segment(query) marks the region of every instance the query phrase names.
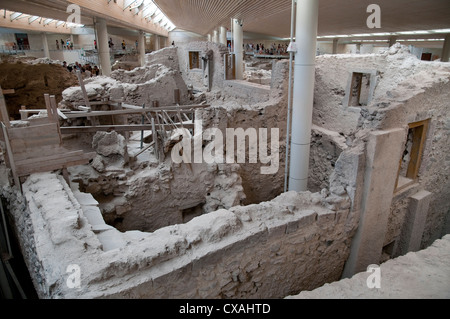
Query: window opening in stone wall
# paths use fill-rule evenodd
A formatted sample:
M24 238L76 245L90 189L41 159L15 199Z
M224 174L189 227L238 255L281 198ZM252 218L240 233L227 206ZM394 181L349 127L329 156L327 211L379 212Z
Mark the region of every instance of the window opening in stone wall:
M371 84L371 74L367 73L353 72L352 76L349 101L349 106L365 106L369 103Z
M191 70L194 69L200 69L200 59L199 52L197 51L190 51L189 54L189 67Z
M414 183L418 176L425 142L429 124L429 119L426 120L409 124L409 128L407 138L401 160L396 184L396 191L397 191Z

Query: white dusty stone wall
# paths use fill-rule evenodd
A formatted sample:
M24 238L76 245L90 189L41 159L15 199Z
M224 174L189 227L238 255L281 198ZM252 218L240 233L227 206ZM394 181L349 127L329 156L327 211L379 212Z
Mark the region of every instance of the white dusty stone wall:
M98 204L89 194L80 193L74 184L70 189L61 176L45 173L31 175L23 185L24 197L21 203L16 196L3 190L3 195L12 201L9 208L14 220L29 269L40 298L279 298L305 290L309 290L339 279L348 254L351 241L357 222L355 214L349 213L349 198L343 195L336 201L337 196L315 193L286 193L270 202L218 211L198 217L186 224L166 227L151 233L132 231L121 233L105 224L95 211ZM66 284L74 272L67 270L69 265L78 267L81 281L79 288L72 289ZM333 209L328 209L323 205L333 197Z
M429 248L416 252L411 252L403 256L388 261L380 266L376 271L374 267L371 271L361 272L356 274L351 278L338 281L310 291L304 291L297 295L287 297L287 299L450 299L450 235L446 235L442 239L436 240ZM379 280L374 278L379 274ZM374 284L379 284L378 288Z
M187 104L189 101L187 91L187 87L179 71L178 60L175 48L166 48L146 55L146 66L137 68L130 71L120 69L112 72L111 77L100 76L84 80L85 88L90 99L100 99L109 98L113 100L121 100L125 103L138 106L146 105L147 107L151 107L153 101L159 101L160 106L175 106L174 90L179 88L180 92L181 104ZM63 92L63 100L59 107L72 109L74 104L79 104L84 105L83 95L79 86L69 88Z
M170 151L166 156L165 160L159 162L152 152L145 152L142 158L130 162L124 137L114 132L99 132L94 136L92 145L97 154L91 165L68 168L72 181L78 183L80 189L93 195L99 202L99 206L106 222L122 231L132 230L149 231L154 231L162 227L189 221L192 216L210 212L224 208L229 208L241 204L245 198L239 173L239 165L196 163L189 164L185 163L177 164L172 162Z
M212 51L212 57L211 82L213 90L222 88L224 77L224 54L228 52L227 46L217 43L197 41L198 42L193 42L176 44L180 71L181 71L183 78L187 85L191 85L196 89L201 90L205 90L205 85L203 67L201 58L205 56L208 52ZM196 69L190 70L189 65L189 51L194 51L199 52L200 62L200 69Z
M450 144L448 139L449 97L450 67L447 63L421 61L409 53L407 48L398 44L384 52L374 55L353 55L321 56L317 58L316 77L316 87L313 122L318 126L340 134L345 140L349 148L358 145L358 141L365 140L367 132L377 130L388 130L398 128L406 128L409 123L430 119L430 125L424 147L422 161L419 172L419 177L413 186L392 196L391 212L386 230L384 244L387 245L394 242L394 247L385 258L398 256L400 252L397 247L404 234L405 226L408 222L406 215L411 196L423 190L430 192L432 197L426 219L421 247L425 248L435 240L448 232L448 214L450 210L448 177L449 165L448 156ZM351 72L374 71L376 84L372 101L367 106L351 107L345 104ZM383 154L393 158L398 154ZM312 164L312 170L317 168Z
M279 135L279 152L275 163L263 164L259 161L255 164L249 163L248 156L248 141L246 145L246 163L241 165L240 174L246 197L245 204L252 204L273 199L283 192L285 165L285 144L286 136L288 61L284 60L274 64L272 82L270 86L263 86L265 93L262 98L255 93L254 84L243 81L225 81L225 86L231 82L234 88L210 92L207 97L211 107L196 114L196 118L202 121L204 129L209 128L217 128L225 134L227 128L255 129L266 128L268 133L268 148L272 140L271 129L278 129ZM273 168L278 167L272 174L261 174L261 167L269 167L271 164Z

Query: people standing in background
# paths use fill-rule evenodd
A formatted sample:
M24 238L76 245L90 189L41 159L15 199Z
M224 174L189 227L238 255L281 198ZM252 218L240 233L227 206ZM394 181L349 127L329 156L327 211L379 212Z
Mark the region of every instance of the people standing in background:
M94 47L96 51L97 49L97 42L95 38L94 40Z
M56 46L57 50L60 50L60 47L59 42L60 41L56 40Z
M93 68L92 73L94 76L98 76L100 72L99 68L97 68L99 67L95 65Z
M61 47L61 49L64 49L65 48L63 39L60 39Z
M135 43L136 50L138 50L138 46L139 46L138 40L136 40Z
M122 49L125 50L126 48L126 44L124 39L122 42Z

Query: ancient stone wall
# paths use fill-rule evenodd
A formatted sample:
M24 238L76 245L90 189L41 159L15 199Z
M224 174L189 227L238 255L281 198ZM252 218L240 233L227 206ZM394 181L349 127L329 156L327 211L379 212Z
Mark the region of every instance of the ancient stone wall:
M449 126L446 120L449 116L448 111L450 68L447 63L421 61L409 53L407 47L397 44L385 52L374 55L325 55L317 58L316 77L316 88L313 121L317 126L337 133L343 137L347 146L351 148L360 140L365 140L368 131L402 128L406 130L409 124L429 119L429 127L423 146L423 154L418 177L412 185L392 195L391 211L384 241L383 260L399 255L398 243L404 238L405 226L408 222L407 213L411 197L423 190L431 192L432 199L428 209L421 247L425 248L438 238L448 232L449 193L448 176L448 155L449 150L448 133ZM373 96L368 104L350 105L348 97L353 72L371 74L370 81L363 84L362 91L368 91L373 84ZM312 162L318 158L314 154L317 141L313 134L312 154ZM319 166L311 162L311 168L314 172ZM393 157L397 155L387 153L382 156Z
M305 290L310 290L340 278L357 222L355 214L349 213L349 197L332 195L334 204L332 209L323 205L329 200L329 195L317 193L286 193L270 202L218 211L198 217L186 224L166 227L151 233L132 231L121 233L101 224L101 220L92 217L91 209L96 205L92 197L68 186L61 177L54 174L33 174L24 184L24 204L21 208L10 206L18 229L23 229L28 223L30 231L19 233L20 239L34 257L34 264L29 265L31 274L41 284L36 287L41 298L279 298ZM72 272L68 272L67 267L76 265L80 275L80 286L74 290L67 283ZM21 219L24 207L29 219Z
M210 79L213 90L222 88L224 77L224 54L229 52L226 46L221 44L209 42L191 42L189 43L185 43L177 44L177 48L179 67L184 80L188 86L191 85L196 89L201 90L206 90L206 84L207 79L204 78L205 74L203 67L202 57L206 57L208 55L211 59L211 70ZM189 54L189 52L198 52L199 61L198 68L191 69Z

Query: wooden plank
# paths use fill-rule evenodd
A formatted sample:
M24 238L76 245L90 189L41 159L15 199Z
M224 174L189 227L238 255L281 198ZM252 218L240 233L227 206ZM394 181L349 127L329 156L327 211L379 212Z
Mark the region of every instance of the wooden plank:
M9 137L8 135L7 128L4 123L1 123L4 139L5 137L5 145L9 161L9 163L13 177L16 186L21 190L21 186L19 178L19 176L16 169L13 152L9 141Z
M6 95L7 94L15 94L15 89L2 89L2 94Z
M48 116L48 118L51 122L55 122L54 121L52 117L52 112L50 98L50 94L44 94L44 98Z
M8 129L9 138L13 152L15 153L27 152L31 152L32 150L36 150L36 152L40 152L39 148L50 145L60 145L60 137L55 122L50 124L21 128L14 128Z
M410 157L410 161L408 165L406 177L414 180L417 178L420 167L424 145L425 144L426 134L428 130L428 121L422 121L411 127L413 130L413 143Z
M57 112L59 116L60 117L64 120L65 120L69 119L67 117L61 110L57 109Z
M11 127L10 122L9 116L7 108L2 89L0 88L0 109L1 119L5 126L7 128Z
M64 167L68 167L73 166L87 164L90 159L86 157L82 157L84 158L79 158L73 159L66 161L68 159L63 159L50 161L38 162L32 165L28 165L21 168L20 172L18 172L18 176L26 176L34 173L51 171L61 169Z
M53 94L50 98L52 114L52 118L56 124L57 126L58 135L60 142L61 145L62 143L62 138L60 130L60 126L58 113L57 109L58 111L57 105L56 98Z
M148 108L142 109L142 107L138 109L113 110L111 111L102 111L80 112L75 112L77 111L65 113L68 119L69 118L91 117L96 116L109 116L113 115L142 114L148 112L170 111L174 111L178 112L178 110L183 111L190 111L194 109L202 108L206 108L211 105L194 105L192 106L179 106L159 108Z
M46 117L41 117L43 118L38 118L28 119L29 125L30 123L30 127L33 126L37 126L46 124L50 124L49 121L50 120Z
M155 123L155 119L153 118L151 118L152 132L153 142L155 145L155 152L158 159L161 163L160 158L160 153L158 139L158 133L156 129Z
M27 113L25 114L32 113L38 113L44 111L43 109L23 109L25 108L22 108L26 106L22 106L21 110L18 111L21 113Z
M8 129L8 133L10 138L10 140L17 139L37 138L50 136L57 135L58 131L56 123L50 123L46 124L28 127L22 127L12 128Z
M26 107L22 105L21 108L21 110L19 110L21 116L21 120L27 120L28 116L28 114L29 113L25 112L22 111L26 111Z
M82 77L81 72L80 70L77 70L76 73L77 76L79 81L82 92L85 102L85 103L87 107L91 107L91 105L86 91Z
M76 158L84 155L84 153L82 150L74 151L70 151L63 153L64 149L62 149L56 154L54 154L49 156L34 158L32 158L21 160L16 161L17 167L21 165L30 165L34 164L38 161L42 161L53 160L64 158Z
M152 146L156 144L155 143L154 141L152 142L148 145L143 148L135 154L130 155L131 157L135 158L147 150Z
M61 152L61 147L58 145L52 145L50 146L46 145L48 146L43 146L38 149L39 150L33 149L35 150L27 149L27 150L23 152L19 152L14 154L14 157L16 161L20 161L30 159L35 159L35 158L43 155L44 154L48 155L55 154L60 154Z
M68 134L93 133L100 131L110 131L123 132L130 131L128 132L139 131L148 131L152 130L152 126L149 124L145 124L143 125L112 125L90 126L66 127L61 127L61 134L65 135ZM160 129L169 130L173 129L173 125L167 124L160 124L156 126ZM194 124L188 124L183 126L189 129L194 128Z

